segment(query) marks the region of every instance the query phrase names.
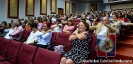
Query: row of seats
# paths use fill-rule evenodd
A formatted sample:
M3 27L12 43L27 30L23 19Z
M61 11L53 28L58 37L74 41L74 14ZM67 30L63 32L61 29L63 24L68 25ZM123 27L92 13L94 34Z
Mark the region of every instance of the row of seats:
M21 43L22 42L18 42L13 40L6 39L1 37L0 40L0 59L1 59L12 56L14 57L12 59L8 59L7 61L0 62L0 64L6 64L4 63L9 64L27 64L31 63L36 64L59 64L60 60L62 56L62 55L55 52L44 49L29 45ZM68 39L71 34L65 33L61 33L53 32L51 41L52 41L51 43L55 45L62 45L66 46L67 45L71 45L72 43L72 42L68 40ZM88 46L90 50L93 50L95 48L96 40L96 36L93 34L92 33L92 37L91 40L92 38L90 45ZM93 51L89 54L89 59L95 59L96 53L97 52ZM24 33L23 37L26 38L28 37L31 31L27 30L25 30ZM67 46L69 47L65 47L65 49L64 49L66 52L70 50L71 48L71 46Z
M55 52L44 49L29 45L21 43L21 42L16 41L3 38L0 38L0 64L59 64L60 60L62 56L62 55Z

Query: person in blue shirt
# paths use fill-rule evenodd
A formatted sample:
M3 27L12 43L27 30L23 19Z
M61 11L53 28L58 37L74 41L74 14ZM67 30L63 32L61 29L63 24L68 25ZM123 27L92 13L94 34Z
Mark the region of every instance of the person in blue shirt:
M47 49L45 48L47 48L49 43L50 43L52 36L52 31L50 29L50 24L44 24L43 30L37 35L37 39L38 38L36 42L38 43L32 44L33 45L39 47Z
M3 36L6 36L7 33L9 33L11 26L11 25L12 24L8 23L4 31Z

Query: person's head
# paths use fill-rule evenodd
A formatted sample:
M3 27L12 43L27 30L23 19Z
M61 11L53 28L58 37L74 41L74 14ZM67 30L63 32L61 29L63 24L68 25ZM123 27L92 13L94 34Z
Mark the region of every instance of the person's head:
M22 21L24 21L24 18L22 18Z
M11 20L11 25L13 22L13 20Z
M105 17L110 17L110 14L109 13L105 13Z
M16 26L20 26L21 25L21 21L17 21L16 24Z
M78 26L78 30L81 32L85 31L89 31L89 24L87 22L83 21L81 21Z
M36 20L36 17L34 17L34 20Z
M22 26L24 23L25 25L25 21L21 21Z
M39 21L38 20L34 20L34 23L39 23Z
M16 26L16 22L12 22L14 23L11 23L11 28L13 28L13 30Z
M109 17L104 17L103 20L105 24L109 24L110 22Z
M123 11L123 12L126 16L127 12L127 11Z
M34 31L37 30L37 23L32 23L31 25L31 29Z
M51 22L53 22L49 19L48 18L46 23L51 25Z
M7 28L11 28L11 23L8 23L6 27Z
M45 32L46 31L49 30L51 25L46 23L46 25L45 23L43 28Z
M74 21L71 19L68 20L68 25L71 26L75 25L74 24Z
M5 21L2 22L2 26L4 29L7 25L7 22Z
M60 24L61 22L61 20L60 19L56 19L56 24Z
M118 18L121 18L122 17L122 13L120 12L118 12Z
M116 14L112 15L113 19L113 20L117 20L118 18L118 17Z

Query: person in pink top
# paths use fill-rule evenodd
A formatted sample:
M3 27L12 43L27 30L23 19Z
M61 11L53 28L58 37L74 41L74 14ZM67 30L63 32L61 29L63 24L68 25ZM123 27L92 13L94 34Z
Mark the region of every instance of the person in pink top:
M17 40L21 39L22 33L23 35L23 30L24 30L21 25L21 23L22 22L18 21L14 24L16 24L16 26L11 34L8 35L13 37L12 38L12 39Z
M75 28L74 23L72 19L69 19L67 25L64 26L63 31L65 33L73 33L73 32Z

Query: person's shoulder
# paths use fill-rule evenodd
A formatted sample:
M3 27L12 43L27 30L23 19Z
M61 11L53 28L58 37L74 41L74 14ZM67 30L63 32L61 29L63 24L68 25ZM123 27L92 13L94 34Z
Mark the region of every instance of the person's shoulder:
M91 33L88 31L83 34L87 36L87 37L91 37Z
M38 29L36 33L41 33Z
M63 26L65 27L69 26L67 25Z
M61 25L62 25L62 23L58 24Z
M44 34L42 32L38 31L37 30L36 34Z
M103 25L102 24L104 23L100 22L95 26Z

